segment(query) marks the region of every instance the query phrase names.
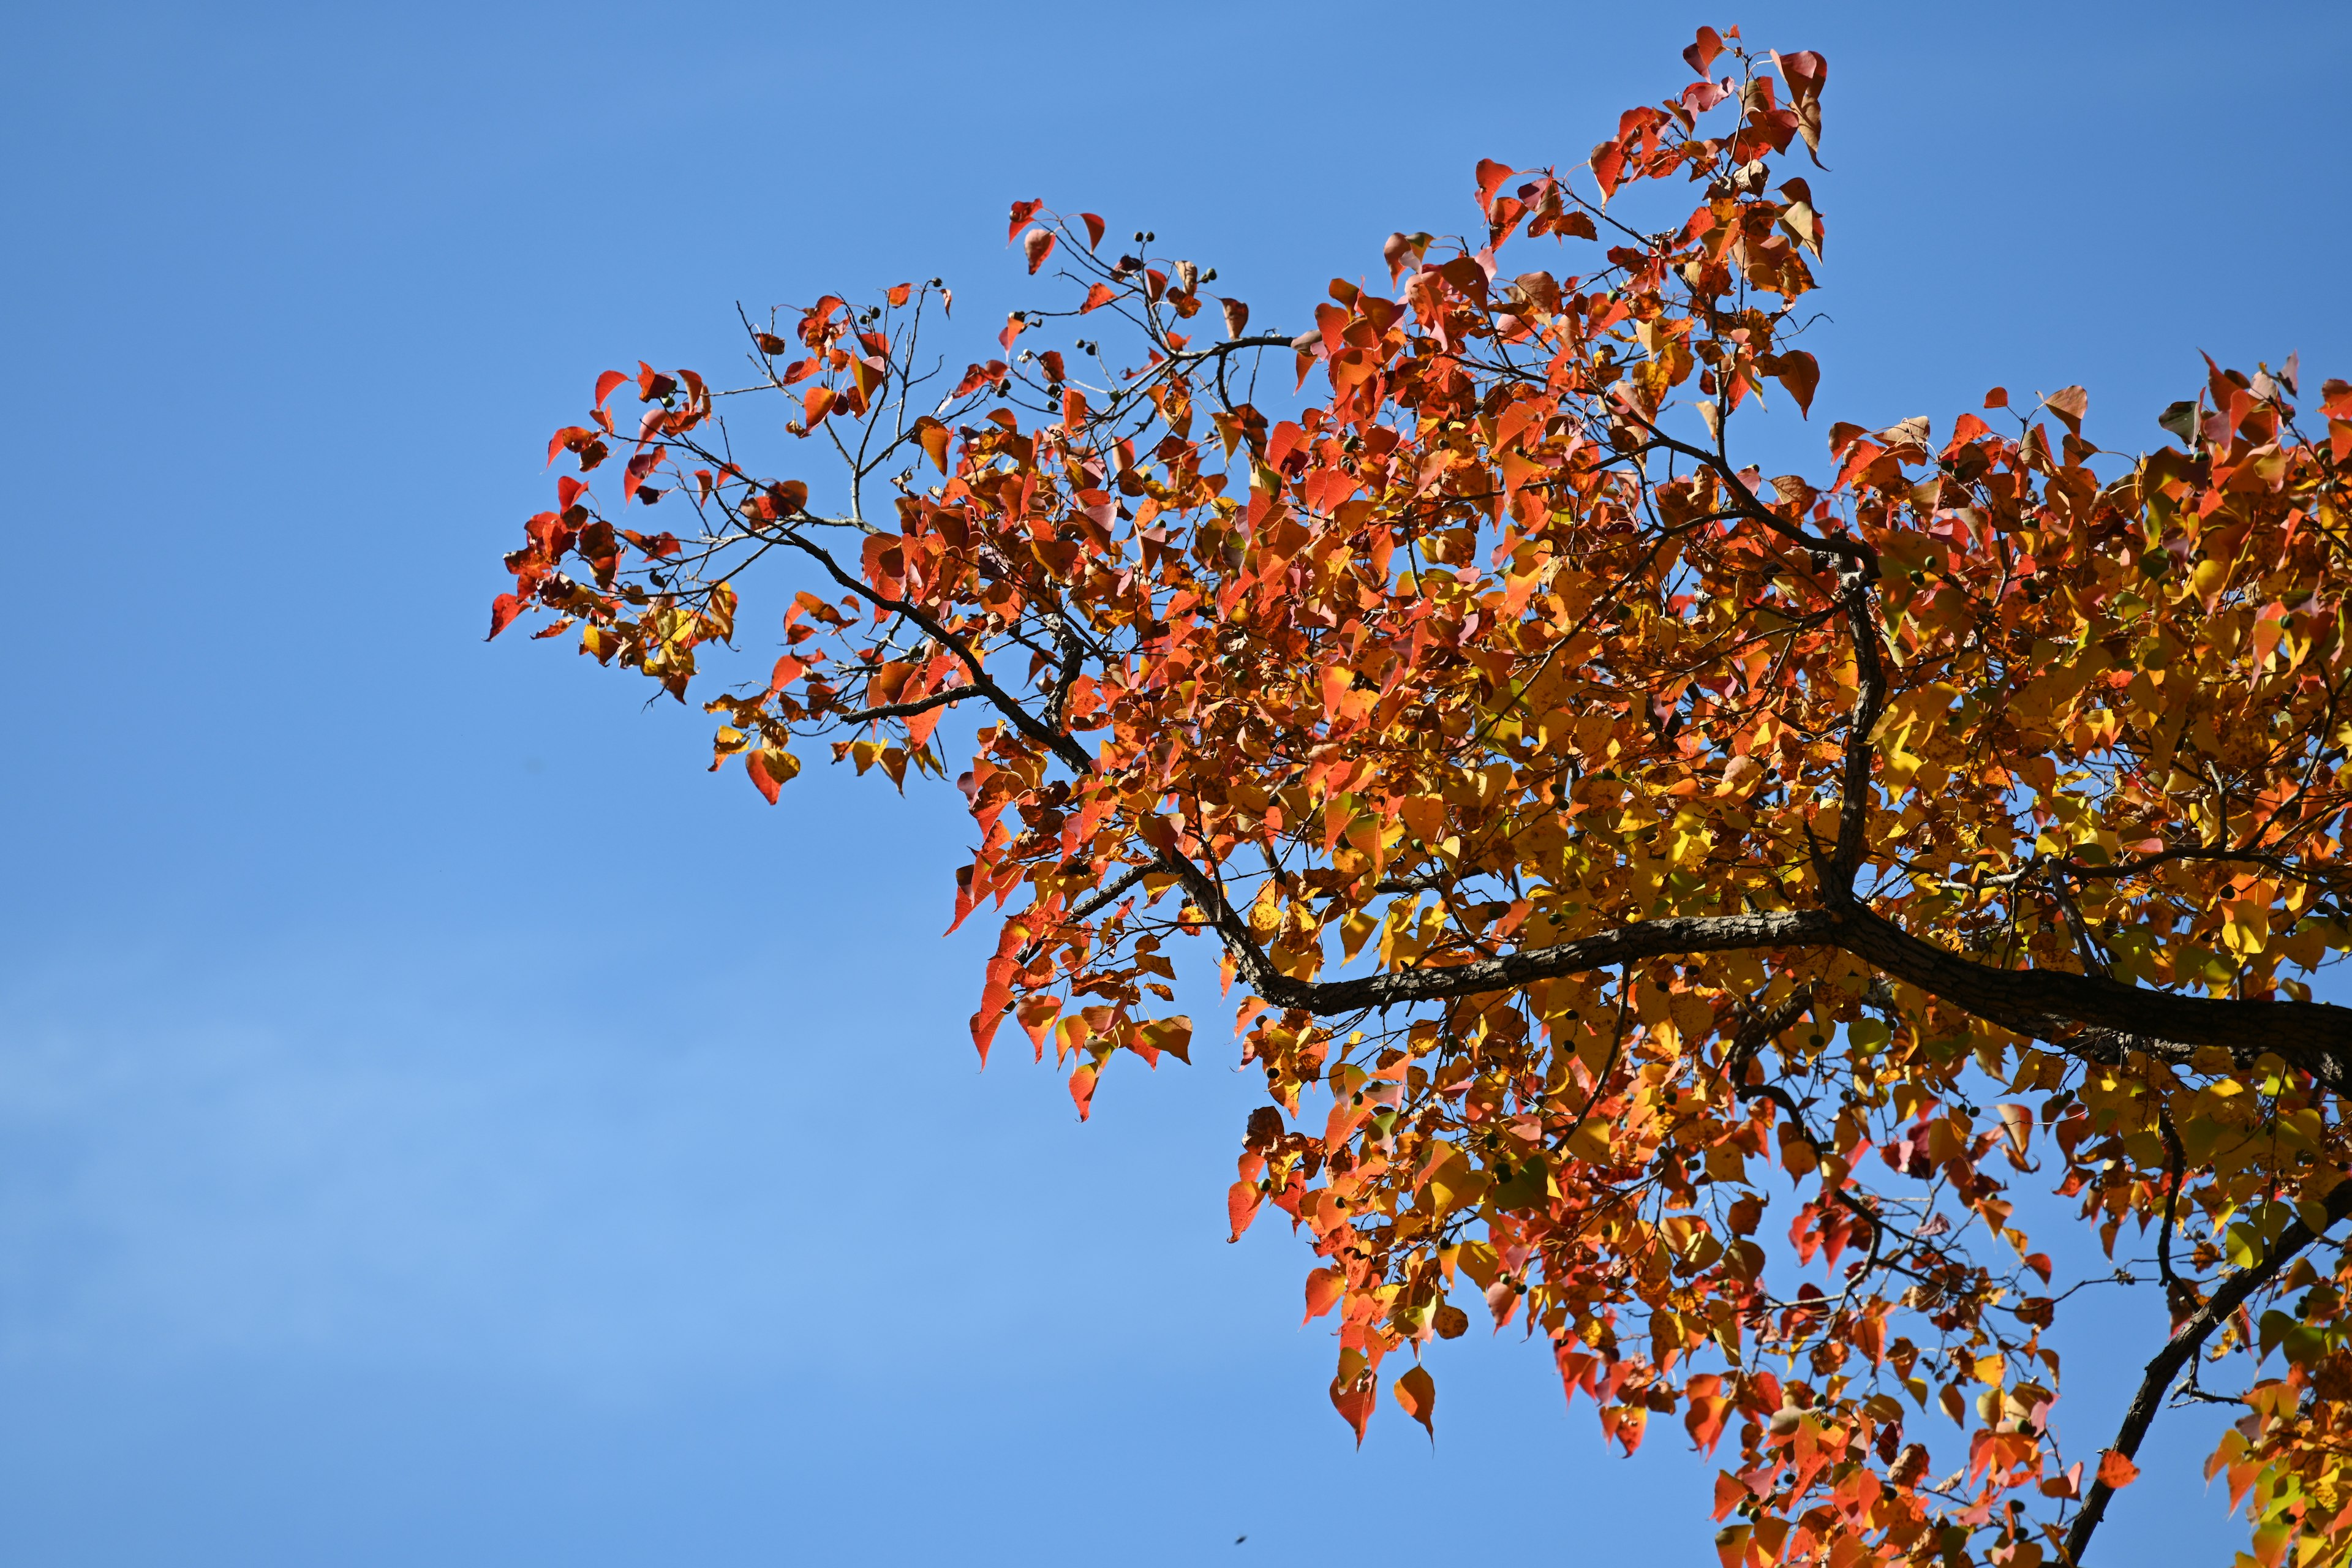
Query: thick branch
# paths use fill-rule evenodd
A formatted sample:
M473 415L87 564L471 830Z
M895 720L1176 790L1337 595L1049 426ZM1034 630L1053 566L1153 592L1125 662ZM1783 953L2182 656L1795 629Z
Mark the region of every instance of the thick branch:
M2113 1063L2131 1050L2185 1064L2203 1047L2221 1047L2242 1062L2269 1051L2335 1093L2352 1095L2352 1010L2333 1004L2201 998L2150 990L2100 976L2057 970L2008 970L1986 964L1919 939L1863 907L1641 921L1571 942L1458 964L1318 983L1281 975L1205 877L1189 866L1179 871L1203 907L1221 913L1216 923L1244 977L1268 1004L1328 1016L1521 988L1537 981L1610 968L1630 962L1744 950L1835 949L1981 1018L2089 1060Z
M2320 1237L2299 1219L2288 1223L2263 1262L2231 1277L2204 1305L2188 1318L2147 1366L2111 1448L2128 1459L2136 1456L2167 1391L2214 1329L2234 1313L2249 1297L2270 1282L2288 1262ZM2095 1480L2069 1530L2065 1543L2065 1561L2080 1565L2084 1550L2101 1521L2115 1489ZM2324 1204L2329 1226L2352 1213L2352 1179L2336 1186Z
M1831 897L1842 900L1852 897L1853 881L1864 857L1871 794L1874 731L1884 708L1886 682L1876 617L1872 612L1870 582L1875 566L1866 563L1843 574L1841 582L1855 661L1857 686L1843 747L1839 831L1832 866Z

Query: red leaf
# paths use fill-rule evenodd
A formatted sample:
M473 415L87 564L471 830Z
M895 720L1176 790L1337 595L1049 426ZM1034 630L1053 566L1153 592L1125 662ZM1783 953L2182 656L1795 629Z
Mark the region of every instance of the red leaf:
M2118 1451L2110 1449L2102 1453L2097 1474L2097 1480L2113 1489L2120 1489L2135 1482L2140 1473L2138 1467L2128 1458Z
M1092 1063L1081 1063L1072 1070L1068 1082L1068 1089L1082 1121L1089 1117L1091 1101L1098 1080L1099 1068Z
M1483 212L1490 209L1496 194L1504 181L1517 172L1508 166L1490 159L1482 159L1476 166L1476 181L1477 197Z
M551 465L554 457L561 451L568 450L581 452L594 442L596 433L588 427L570 426L560 429L551 437L549 444L547 462Z
M1702 80L1691 84L1685 88L1679 100L1686 110L1695 115L1706 112L1730 97L1730 92L1716 83Z
M675 393L677 386L677 381L669 375L656 372L648 364L640 361L640 373L636 379L642 402L653 402Z
M634 495L665 457L667 448L656 447L634 454L627 463L621 494L625 502Z
M1330 1311L1344 1292L1345 1274L1336 1267L1312 1270L1307 1277L1305 1288L1306 1314L1302 1319L1302 1324Z
M1080 213L1079 216L1088 234L1088 242L1090 250L1097 246L1107 228L1106 221L1099 216L1090 213Z
M1008 231L1008 245L1017 236L1024 224L1044 206L1042 200L1016 201L1011 204L1011 215Z
M1601 192L1604 202L1612 196L1620 181L1624 163L1624 148L1617 142L1604 142L1594 147L1590 165Z
M1055 244L1055 237L1052 232L1041 226L1031 230L1023 237L1023 247L1027 261L1029 273L1034 276L1050 255Z
M950 395L953 397L962 397L981 390L1003 377L1008 367L1003 362L991 361L984 364L975 363L970 365L965 375Z
M1713 27L1703 26L1698 29L1695 42L1683 51L1683 57L1701 77L1708 76L1713 62L1723 51L1723 39Z
M569 510L577 499L587 488L586 483L570 476L561 476L558 482L559 510Z
M1107 285L1097 282L1090 287L1085 301L1080 309L1081 315L1111 302L1117 298L1117 292Z
M485 640L493 639L525 609L525 600L513 594L503 594L497 596L493 603L490 630Z
M911 296L912 287L911 283L902 283L890 289L886 297L888 304L893 308L904 307Z
M1784 55L1774 50L1772 58L1780 68L1793 102L1801 106L1818 98L1825 84L1826 62L1821 55L1812 51L1798 51Z
M834 394L831 388L819 384L809 388L803 397L804 424L812 429L829 414L832 408Z
M1330 1388L1331 1403L1353 1430L1360 1447L1377 1401L1377 1383L1375 1374L1368 1369L1350 1376L1335 1376Z
M1245 302L1232 299L1226 299L1222 301L1223 313L1228 339L1239 339L1243 334L1249 318L1249 307Z
M601 374L596 383L594 406L602 407L613 391L631 379L625 373L608 370Z
M1986 394L1983 405L1988 410L2008 406L2008 395L2005 388L1996 386Z

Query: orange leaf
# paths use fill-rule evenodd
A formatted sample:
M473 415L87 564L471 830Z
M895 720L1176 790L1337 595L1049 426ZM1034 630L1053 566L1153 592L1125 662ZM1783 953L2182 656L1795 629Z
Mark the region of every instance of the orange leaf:
M1344 1273L1335 1267L1312 1270L1307 1277L1305 1289L1306 1314L1301 1324L1329 1312L1343 1294L1345 1279Z
M1820 368L1814 356L1803 351L1792 350L1777 355L1773 374L1800 406L1801 413L1808 416L1820 377Z
M927 423L918 421L919 430L918 440L923 451L941 474L948 472L948 452L950 432L944 425L934 419Z
M2119 1451L2110 1449L2102 1453L2097 1476L2099 1482L2114 1489L2119 1489L2132 1484L2141 1472L2132 1460Z
M2087 412L2087 392L2081 385L2071 385L2049 395L2043 401L2044 405L2074 434L2079 437L2082 420Z
M1435 1398L1433 1381L1424 1366L1416 1363L1391 1384L1391 1393L1399 1405L1409 1415L1423 1425L1433 1443L1433 1412Z
M1255 1182L1238 1181L1232 1184L1228 1194L1228 1214L1231 1229L1229 1242L1237 1242L1241 1234L1247 1230L1262 1201L1263 1195Z

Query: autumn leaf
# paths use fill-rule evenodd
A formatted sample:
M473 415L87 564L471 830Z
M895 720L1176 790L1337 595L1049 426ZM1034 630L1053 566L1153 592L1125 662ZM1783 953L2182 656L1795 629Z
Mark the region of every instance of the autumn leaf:
M1433 1444L1433 1413L1435 1399L1433 1381L1425 1367L1416 1363L1391 1384L1391 1394L1407 1415L1422 1424Z
M1051 231L1039 227L1029 230L1023 242L1029 273L1034 276L1051 254L1055 243L1055 237Z
M1307 1275L1306 1285L1306 1314L1301 1322L1308 1321L1328 1313L1339 1300L1343 1291L1345 1279L1343 1272L1334 1268L1314 1270Z
M524 601L514 594L501 594L494 600L489 634L485 640L493 639L521 613L525 606Z
M2079 436L2083 418L2087 410L2087 394L2082 386L2068 386L2043 398L2043 405L2065 426L2070 433Z
M1797 403L1801 413L1808 416L1820 379L1820 370L1814 356L1803 351L1789 350L1775 356L1771 373Z
M771 805L777 803L782 785L796 776L800 767L798 759L789 752L771 748L761 748L746 752L746 767L751 781Z

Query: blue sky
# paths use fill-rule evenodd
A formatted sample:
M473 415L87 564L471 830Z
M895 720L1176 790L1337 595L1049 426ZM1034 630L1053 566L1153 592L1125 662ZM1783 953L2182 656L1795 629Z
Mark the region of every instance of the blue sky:
M2352 373L2335 104L2352 21L2341 6L1602 7L1190 6L17 7L0 121L10 242L0 252L0 407L16 439L1 511L21 627L0 697L0 1561L22 1564L1222 1563L1366 1543L1444 1552L1491 1540L1542 1561L1707 1560L1705 1469L1663 1430L1636 1462L1610 1459L1528 1346L1469 1339L1440 1359L1439 1442L1387 1415L1360 1454L1325 1401L1329 1342L1294 1326L1307 1253L1271 1223L1225 1246L1221 1198L1251 1089L1206 1030L1195 1068L1113 1068L1084 1128L1053 1079L1013 1057L979 1074L964 1033L987 932L939 941L967 826L952 794L890 795L813 771L771 811L737 778L704 774L708 725L543 645L479 642L498 557L547 493L540 451L607 364L723 364L733 310L944 273L973 323L1030 299L1000 237L1006 202L1033 195L1182 240L1271 324L1303 319L1327 277L1373 271L1387 230L1462 226L1476 160L1574 163L1628 104L1679 86L1678 48L1703 20L1829 58L1822 419L1950 418L1989 387L2090 386L2094 437L2135 448L2215 356ZM2174 1419L2101 1550L2224 1561L2233 1537L2194 1478L2194 1423ZM2101 1431L2155 1323L2126 1316L2077 1340L2069 1415Z

